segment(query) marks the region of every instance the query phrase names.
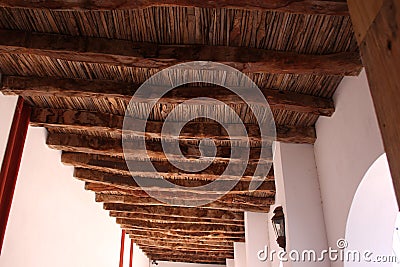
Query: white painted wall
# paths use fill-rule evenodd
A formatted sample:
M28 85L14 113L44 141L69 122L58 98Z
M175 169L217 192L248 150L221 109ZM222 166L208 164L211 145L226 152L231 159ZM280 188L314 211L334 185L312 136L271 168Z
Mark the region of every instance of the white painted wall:
M7 229L2 253L0 257L0 266L5 267L72 267L103 267L118 266L121 230L115 222L102 208L101 204L94 201L94 193L84 190L84 183L72 178L72 167L62 166L60 159L60 152L48 148L45 143L46 133L44 129L29 127L28 133ZM7 97L0 95L0 155L0 163L2 160L16 101L15 97ZM134 267L146 267L142 257Z
M281 203L285 215L287 251L296 250L301 253L306 250L314 250L316 255L320 255L321 251L327 249L327 241L325 231L325 226L321 202L320 192L314 155L314 150L312 145L304 144L288 144L277 142L275 143L274 166L279 171L275 173L275 178L283 182L283 188L279 188L280 194L284 194L285 202ZM285 266L330 266L328 261L321 262L299 261L291 262L288 256L289 261L282 264Z
M336 110L333 116L329 118L321 117L316 124L317 140L314 147L325 220L328 242L329 246L335 248L337 240L344 237L348 214L356 191L360 182L371 165L384 151L380 133L364 70L359 77L345 77L334 96ZM343 266L343 262L332 262L333 267Z
M379 262L378 256L391 256L395 255L393 249L393 238L398 211L398 207L393 186L386 154L382 154L367 172L360 184L356 192L348 217L345 237L348 243L348 250L356 250L361 253L360 262L353 262L353 257L349 261L345 261L344 265L349 267L364 266L392 266L393 262ZM369 251L373 254L364 259L364 251Z
M235 259L226 259L226 267L235 267L234 260Z
M234 242L234 266L237 267L246 267L246 247L245 242ZM249 265L248 267L250 267Z
M245 224L245 230L246 258L247 266L256 267L271 267L271 261L260 261L258 258L258 252L265 249L265 246L268 246L269 242L269 238L268 227L269 221L268 214L266 213L245 212L244 216Z

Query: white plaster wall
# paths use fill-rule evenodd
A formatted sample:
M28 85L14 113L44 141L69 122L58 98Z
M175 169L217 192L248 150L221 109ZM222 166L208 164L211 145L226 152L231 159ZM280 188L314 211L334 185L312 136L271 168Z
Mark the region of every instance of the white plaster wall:
M364 70L359 77L345 77L334 96L336 112L331 118L320 117L316 125L317 139L314 149L320 185L327 236L329 246L335 248L337 240L344 237L348 213L359 183L370 166L384 151L380 133ZM333 262L332 266L336 267L344 265L340 262Z
M321 251L327 249L327 244L325 226L322 208L317 172L315 163L313 146L306 144L289 144L277 142L276 145L274 159L274 166L279 170L275 174L276 179L283 180L283 188L279 188L281 194L285 195L285 201L282 206L285 214L287 251L296 250L301 254L303 251L312 250L316 252L316 255L320 255ZM295 261L291 262L289 257L285 256L290 260L282 265L287 266L330 266L327 260L323 262L303 261Z
M393 262L384 262L378 257L383 256L393 256L393 238L398 211L398 207L393 186L386 154L382 154L367 172L360 184L356 192L348 217L345 237L348 243L348 250L355 250L360 252L361 257L354 262L352 256L349 261L345 260L345 266L351 267L366 266L392 266ZM369 251L373 254L364 254L365 251Z
M237 267L246 267L247 265L246 262L246 247L245 242L234 242L234 266ZM250 266L248 266L248 267L252 267Z
M84 190L84 183L72 178L72 167L62 166L60 159L60 152L48 148L45 143L46 133L44 129L29 127L28 133L8 224L2 253L0 257L0 266L5 267L72 267L103 267L118 266L121 230L115 222L102 208L101 204L94 201L94 193ZM16 98L0 96L0 152L4 150L11 120L13 115ZM148 261L146 265L135 264L134 267L148 267ZM0 156L0 163L3 159L3 151Z
M235 259L226 259L226 267L235 267L234 260Z
M258 258L258 251L265 249L265 246L268 246L269 242L268 224L269 222L268 214L266 213L245 212L244 216L245 222L246 258L247 266L256 267L271 267L271 261L260 261Z

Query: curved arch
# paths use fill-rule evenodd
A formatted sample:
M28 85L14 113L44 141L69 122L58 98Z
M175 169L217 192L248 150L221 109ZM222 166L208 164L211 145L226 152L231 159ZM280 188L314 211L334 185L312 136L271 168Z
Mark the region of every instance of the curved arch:
M354 196L347 220L345 237L348 243L348 250L357 250L362 253L367 250L373 253L372 257L380 255L393 255L393 235L395 222L398 212L398 208L386 155L387 154L383 154L373 163L364 176ZM362 259L361 262L345 262L344 266L365 266L366 263ZM370 262L367 266L392 266L392 263L384 263Z

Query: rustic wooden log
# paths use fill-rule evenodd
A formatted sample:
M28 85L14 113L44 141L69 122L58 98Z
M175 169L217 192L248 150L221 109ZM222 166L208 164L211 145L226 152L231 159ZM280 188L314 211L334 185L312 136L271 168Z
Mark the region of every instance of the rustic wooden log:
M197 45L160 45L152 43L135 43L130 41L104 38L83 37L8 30L0 30L0 53L13 54L32 54L65 60L133 67L163 69L181 63L196 61L208 61L219 62L231 66L244 73L296 74L335 75L358 75L363 67L358 52L345 52L321 55L300 54L292 52L270 51L256 48Z
M210 182L201 180L166 180L177 185L184 187L184 189L174 188L157 184L155 178L142 178L143 183L140 185L130 176L117 175L104 172L90 170L78 168L75 168L74 175L77 178L86 182L99 183L114 186L122 189L133 190L138 190L142 191L144 187L149 191L163 192L179 192L183 193L188 192L190 196L195 196L195 194L214 194L220 194L220 192L229 194L248 193L249 191L250 182L246 181L240 181L228 192L220 191L226 189L226 185L227 181L222 179L215 180L212 187L210 186L207 191L196 189L196 187L206 185ZM268 180L263 182L257 189L257 192L263 192L267 194L274 193L275 191L275 185L274 181Z
M200 200L204 201L213 200L216 194L209 194L205 193L201 194L187 194L184 192L155 192L150 196L143 190L130 190L120 189L116 187L106 185L98 183L86 183L85 189L93 191L102 195L109 195L128 196L134 198L139 198L140 203L147 204L156 204L151 199L156 196L165 200L173 200L178 199L183 201ZM263 197L250 196L246 195L232 194L227 194L217 199L213 202L223 203L227 205L240 203L244 205L255 206L263 206L270 203L274 197L276 193L265 194L267 193L263 192Z
M64 151L116 156L119 157L129 157L129 159L137 159L142 160L147 158L163 160L167 160L161 141L150 140L145 140L146 150L139 149L143 141L136 138L130 138L124 139L125 149L122 145L122 138L116 138L93 136L68 133L63 133L49 132L47 138L47 145L51 148ZM199 148L199 145L185 142L179 142L179 147L184 157L183 159L179 158L175 155L171 155L170 158L186 162L195 159L202 160L202 153ZM239 153L233 153L233 146L220 146L216 146L216 153L214 161L229 162L243 162L243 155ZM272 162L272 148L269 146L264 149L268 154L260 160L261 147L251 147L249 153L249 162L253 161L265 163ZM205 152L205 159L211 159Z
M236 195L226 195L220 198L223 200L219 199L209 203L201 206L202 207L210 208L240 212L241 211L264 212L269 212L270 205L274 204L275 200L273 197L264 197L266 198L258 197L260 198L250 197L251 201L245 202L239 202L230 201L239 196ZM161 201L151 197L137 197L129 195L125 195L105 194L96 193L96 202L115 203L122 203L140 205L157 205L180 206L184 207L188 205L193 205L196 199L191 199L184 201L177 199L174 201L172 201L176 199L168 199L171 203L164 203ZM253 201L253 198L258 199ZM228 198L230 200L224 200Z
M211 224L232 225L243 225L243 222L236 221L222 220L216 220L201 218L174 217L169 216L165 216L150 214L132 213L126 212L110 211L110 217L129 219L134 219L148 221L165 222L169 222L173 223L173 222L193 224Z
M130 167L129 170L125 159L103 155L69 152L62 152L61 160L64 164L81 168L129 176L140 176L152 178L161 176L166 179L190 179L212 181L221 177L227 167L227 163L214 162L206 169L195 173L187 172L176 167L167 161L151 161L152 164L157 172L156 174L152 172L144 172L141 164L143 164L143 160L127 160ZM250 161L242 177L237 176L239 175L241 169L240 165L236 166L233 162L231 165L233 175L224 175L224 179L229 180L233 179L235 180L239 179L243 181L251 181L258 164ZM193 161L194 162L188 162L184 165L184 169L187 170L196 169L197 163ZM273 180L274 176L272 166L269 173L265 178L265 180Z
M133 219L129 219L117 218L116 222L121 225L131 225L134 227L139 227L148 229L169 230L177 231L194 232L202 232L223 233L244 233L244 226L219 225L210 224L206 225L202 224L196 224L174 223L160 223Z
M140 206L127 204L115 203L104 203L103 208L110 211L122 211L131 213L150 214L165 216L169 216L181 218L201 218L213 220L226 220L242 222L244 221L244 216L243 212L234 212L222 210L209 209L205 208L187 207L176 207L159 205L157 206Z
M137 1L117 0L109 1L93 0L89 2L82 0L67 1L61 0L40 1L32 0L0 0L0 7L27 8L58 10L60 11L77 10L87 11L92 10L114 10L141 9L153 7L172 6L187 7L210 8L225 8L236 9L257 10L262 11L267 10L291 13L307 14L340 15L347 16L348 12L346 1L340 0L331 1L323 0L266 0L262 1L254 0L243 1L233 0L214 1L190 0L166 0L161 2L154 0L143 0Z
M1 91L5 94L16 94L24 96L52 96L75 97L94 97L98 98L111 97L123 100L129 102L141 84L135 84L124 82L115 81L70 79L50 77L32 77L10 76L3 76ZM288 91L282 91L263 88L259 88L272 109L281 109L324 116L331 116L334 111L334 105L331 99L319 97ZM98 127L116 128L121 129L122 125L123 117L114 115L90 112L86 117L85 112L79 111L60 110L60 111L48 109L34 111L33 118L38 117L32 122L52 124L52 121L56 123L65 122L76 123L83 126L91 126L89 118L94 120L98 123ZM207 97L217 99L227 104L244 104L243 100L234 93L227 89L218 86L204 87L198 87L192 86L175 89L166 95L159 101L160 103L179 104L189 99L207 96ZM248 104L265 105L265 101L261 99L254 99L254 101L250 100ZM152 101L157 98L138 98L137 101L145 102ZM159 129L159 126L149 127L149 131L154 128ZM42 121L49 116L50 121ZM57 116L62 116L62 118L56 120ZM199 103L208 103L203 101L199 101Z

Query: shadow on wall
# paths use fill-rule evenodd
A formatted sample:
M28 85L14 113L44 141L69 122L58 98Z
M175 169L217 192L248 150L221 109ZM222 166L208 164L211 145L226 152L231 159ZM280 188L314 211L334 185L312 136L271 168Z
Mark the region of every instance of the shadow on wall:
M347 247L344 252L345 267L362 266L393 266L392 258L388 257L394 255L393 244L393 238L395 227L396 218L398 213L398 208L386 155L387 154L383 154L373 163L364 176L357 190L352 203L347 221L345 239L347 242ZM355 254L351 251L357 251L358 256L352 256ZM360 254L360 259L357 258Z

